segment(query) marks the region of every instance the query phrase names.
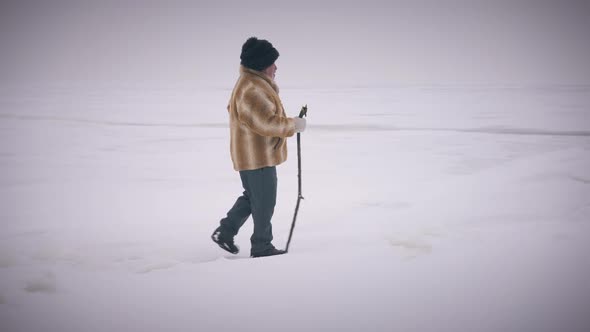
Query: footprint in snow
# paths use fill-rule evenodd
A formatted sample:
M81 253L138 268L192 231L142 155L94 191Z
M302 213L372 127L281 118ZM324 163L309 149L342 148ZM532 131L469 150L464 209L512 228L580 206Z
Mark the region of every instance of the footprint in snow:
M428 243L418 241L404 240L392 240L394 239L388 241L391 246L400 248L404 249L407 253L406 258L413 258L424 254L428 254L432 252L432 246Z
M26 287L25 285L24 290L30 293L55 293L57 288L56 285L56 280L54 275L50 271L42 276L30 280L26 282Z
M141 274L146 274L154 271L161 270L169 269L177 265L177 263L175 262L162 262L160 263L155 263L141 268L136 271L136 273Z

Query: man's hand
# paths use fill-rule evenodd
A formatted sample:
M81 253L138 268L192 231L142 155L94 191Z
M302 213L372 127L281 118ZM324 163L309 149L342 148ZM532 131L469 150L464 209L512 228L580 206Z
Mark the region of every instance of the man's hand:
M295 125L295 131L299 133L304 131L306 127L306 119L304 118L294 117Z

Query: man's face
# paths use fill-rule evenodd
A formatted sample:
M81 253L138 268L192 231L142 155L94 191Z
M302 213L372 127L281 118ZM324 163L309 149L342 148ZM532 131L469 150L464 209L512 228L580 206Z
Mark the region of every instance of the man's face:
M272 65L263 70L263 74L264 73L269 77L274 80L276 75L277 67L275 63L272 64Z

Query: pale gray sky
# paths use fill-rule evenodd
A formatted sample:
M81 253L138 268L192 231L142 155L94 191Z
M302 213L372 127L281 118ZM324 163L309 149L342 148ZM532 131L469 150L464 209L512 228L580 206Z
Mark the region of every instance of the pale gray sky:
M270 40L279 51L277 80L284 86L352 86L404 84L465 84L590 83L590 0L523 1L288 1L18 1L14 0L1 3L0 35L2 48L1 74L3 83L89 82L168 85L189 84L231 87L236 78L241 44L251 35Z

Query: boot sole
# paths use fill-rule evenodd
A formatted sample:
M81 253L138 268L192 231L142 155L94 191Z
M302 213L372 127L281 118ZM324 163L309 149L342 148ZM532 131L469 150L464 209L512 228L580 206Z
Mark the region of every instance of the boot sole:
M287 253L288 252L283 252L281 253L272 254L266 255L255 255L257 256L252 255L249 257L253 258L256 258L267 257L283 255Z
M218 240L215 236L215 234L214 233L211 237L212 241L218 245L219 247L228 252L235 255L239 253L239 247L237 251L233 251L224 243Z

